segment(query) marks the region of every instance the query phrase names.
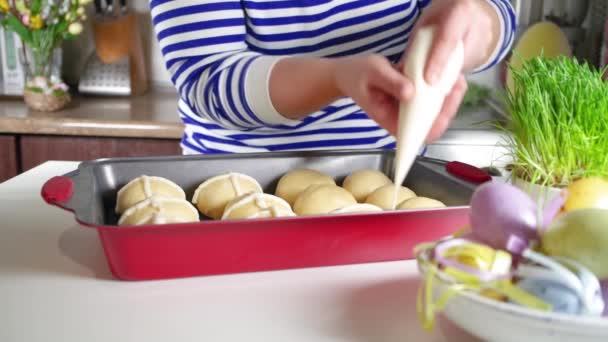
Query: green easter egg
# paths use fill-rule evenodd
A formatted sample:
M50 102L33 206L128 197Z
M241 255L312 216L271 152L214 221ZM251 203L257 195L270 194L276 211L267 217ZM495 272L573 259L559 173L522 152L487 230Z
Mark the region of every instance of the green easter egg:
M572 259L587 267L591 271L599 278L608 278L608 210L602 209L583 209L572 211L558 217L541 236L541 244L543 252L550 256L558 256Z

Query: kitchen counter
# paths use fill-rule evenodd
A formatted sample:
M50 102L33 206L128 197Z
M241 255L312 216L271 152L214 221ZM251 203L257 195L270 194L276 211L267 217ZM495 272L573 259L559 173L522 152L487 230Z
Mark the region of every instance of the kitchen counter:
M0 99L0 134L46 134L51 135L138 138L180 139L183 133L183 127L177 111L177 94L170 90L156 90L139 97L88 97L79 96L75 97L69 107L61 111L49 113L31 111L25 105L21 99Z
M0 134L38 134L84 136L150 138L181 139L183 132L183 127L177 111L177 94L167 88L150 92L142 96L133 98L123 97L106 97L76 96L68 108L57 112L49 113L31 111L25 105L21 99L0 99ZM479 108L474 110L463 111L455 118L445 139L449 140L453 139L449 133L454 131L471 130L479 132L493 130L492 121L497 118L494 112L487 108Z
M172 155L182 154L179 142L184 128L177 111L177 94L172 90L164 89L152 91L143 96L131 98L119 97L76 97L70 107L58 112L48 113L30 111L20 99L0 99L0 153L4 158L0 166L0 182L49 160L90 160L99 158ZM505 165L510 159L502 157L507 153L499 145L502 136L491 124L498 118L490 108L477 108L459 113L444 136L427 147L427 156L448 160L460 160L480 167Z
M160 281L124 282L113 279L106 263L97 233L76 223L71 214L45 204L39 195L42 184L52 176L64 174L76 168L77 162L52 162L45 163L0 185L0 271L0 342L37 341L88 342L105 341L290 341L343 342L410 341L476 341L471 337L444 320L433 333L424 332L418 322L415 305L419 278L415 263L407 261L191 278Z

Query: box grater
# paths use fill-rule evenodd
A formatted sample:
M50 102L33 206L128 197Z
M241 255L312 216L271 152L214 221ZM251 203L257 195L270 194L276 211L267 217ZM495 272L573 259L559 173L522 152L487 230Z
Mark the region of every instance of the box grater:
M118 95L127 96L131 95L132 91L130 75L130 70L129 57L127 56L113 63L106 64L101 61L94 51L88 59L83 73L81 76L79 84L79 91L83 93L103 95Z

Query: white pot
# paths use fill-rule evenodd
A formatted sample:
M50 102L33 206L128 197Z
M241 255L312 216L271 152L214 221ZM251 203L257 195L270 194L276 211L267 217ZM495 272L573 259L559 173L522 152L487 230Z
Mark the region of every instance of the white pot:
M513 185L527 193L532 199L542 207L544 207L547 202L557 197L562 190L561 188L544 186L539 185L531 183L522 179L518 177L513 177Z

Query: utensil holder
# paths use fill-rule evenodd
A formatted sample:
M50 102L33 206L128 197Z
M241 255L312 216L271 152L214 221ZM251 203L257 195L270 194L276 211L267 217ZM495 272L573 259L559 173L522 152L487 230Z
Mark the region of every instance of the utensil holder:
M95 39L96 52L101 62L109 64L117 62L127 56L129 60L131 87L131 94L136 96L145 93L148 87L148 80L146 71L144 55L140 32L135 13L131 12L120 16L107 18L107 17L100 18L93 21L93 28Z

